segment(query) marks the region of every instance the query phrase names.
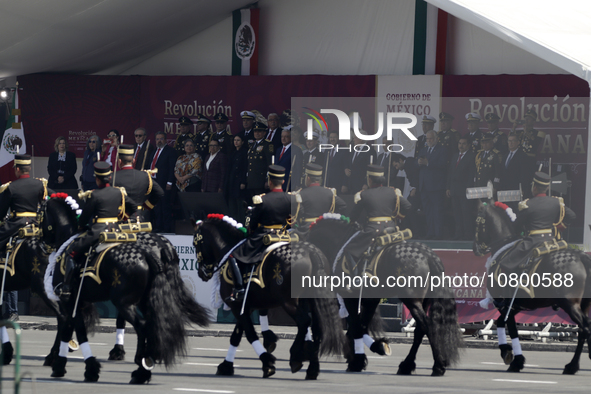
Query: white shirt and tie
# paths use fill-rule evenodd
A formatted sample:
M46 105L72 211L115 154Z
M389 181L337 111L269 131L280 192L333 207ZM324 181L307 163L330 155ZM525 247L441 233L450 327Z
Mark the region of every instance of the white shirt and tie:
M510 151L507 158L505 165L506 170L507 169L512 158L516 152L518 150L513 150L515 151Z

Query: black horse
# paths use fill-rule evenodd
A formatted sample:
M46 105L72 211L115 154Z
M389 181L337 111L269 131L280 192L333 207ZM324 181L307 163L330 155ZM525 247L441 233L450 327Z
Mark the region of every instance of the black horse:
M15 291L29 289L40 297L45 304L54 312L57 318L58 330L63 327L65 320L61 313L57 302L49 299L44 288L44 276L48 263L48 249L38 236L27 237L15 246L10 255L8 266L4 260L1 264L6 267L4 291ZM57 335L50 353L45 357L44 366L50 366L58 353L60 340ZM4 355L3 363L6 365L10 363L13 353L12 345L8 341L2 344ZM0 279L4 273L4 268L0 268ZM5 332L6 328L2 326L2 331ZM8 338L7 335L2 335L3 338ZM10 263L11 259L14 263Z
M131 384L140 384L149 381L154 362L164 364L167 368L174 364L177 358L186 354L186 336L185 324L190 323L206 326L210 322L207 310L195 302L186 289L180 276L178 265L171 264L163 265L158 255L140 242L128 242L111 247L102 257L100 264L96 264L96 257L89 263L89 267L96 267L91 276L84 277L84 282L80 292L81 305L110 300L121 314L132 324L136 331L138 343L134 362L140 366L132 375ZM45 242L55 247L61 245L75 233L78 226L75 214L64 200L59 198L53 198L42 204L43 218L41 225ZM97 381L99 376L100 364L91 355L83 325L81 322L88 308L80 308L74 312L75 294L62 304L67 316L72 316L76 312L75 318L68 318L65 328L61 332L62 345L70 339L75 328L84 355L86 366L85 381ZM66 357L62 353L53 364L53 377L65 376ZM53 286L63 281L63 271L56 266L53 277Z
M305 360L309 359L310 363L306 375L306 379L316 379L319 373L319 354L340 354L344 341L344 337L334 298L325 288L321 295L325 298L297 298L299 294L292 294L292 276L316 273L322 274L327 263L322 253L311 244L291 242L275 248L256 269L257 279L251 281L246 295L245 310L241 315L242 301L226 301L238 323L230 339L231 346L227 358L218 366L217 375L233 375L233 355L240 342L243 333L256 351L263 365L263 378L269 377L275 373L275 358L260 343L250 317L252 310L269 309L281 306L297 323L298 332L290 351L290 366L293 373L301 369ZM197 224L194 240L200 278L207 282L222 268L218 265L222 259L236 245L245 238L244 233L226 221L214 218L210 218ZM233 285L218 276L215 279L220 281L219 292L221 299L226 300L232 292ZM313 341L304 341L310 325L312 329Z
M463 345L453 292L448 287L438 287L431 290L430 286L409 286L397 289L396 295L410 311L417 324L414 334L414 341L410 352L405 360L401 362L397 373L405 375L413 372L416 367L415 360L418 349L425 334L429 338L434 360L432 376L442 376L447 368L459 361L460 349ZM437 255L426 245L415 242L402 242L385 246L381 251L372 275L380 278L380 283L385 284L388 277L423 277L441 275L445 268ZM369 286L361 292L361 312L358 314L359 296L359 289L342 287L338 290L344 300L349 316L349 337L354 340L355 355L349 359L348 371L359 372L367 367L367 358L364 352L364 343L373 351L379 354L384 354L379 341L374 342L368 335L368 328L381 298L372 297L372 290ZM345 243L358 230L354 224L349 224L348 219L325 219L321 217L311 227L308 239L322 250L333 267L332 276L341 278L343 274L343 260L337 255ZM344 273L348 275L363 275L362 268L356 273Z
M578 344L572 360L563 370L563 374L575 374L579 369L579 361L584 344L591 334L588 315L591 302L591 258L583 252L568 248L544 255L537 264L536 272L526 271L521 283L525 286L525 291L522 287L515 293L515 284L510 289L507 281L498 283L498 273L488 277L488 290L494 299L501 315L497 321L497 328L504 329L506 324L514 345L519 346L518 332L515 321L515 315L524 310L532 310L545 307L562 308L579 328ZM478 214L476 222L476 236L473 248L475 255L481 256L490 252L492 257L502 252L511 243L519 238L509 216L502 205L490 200L486 202L478 201ZM513 355L514 350L499 334L499 345L501 356L509 367L508 372L518 372L524 368L525 358L520 354ZM503 300L511 300L515 294L514 303L507 316L507 311L510 304ZM538 286L530 288L525 279L534 286L536 277L541 279ZM541 278L551 278L549 287L544 286ZM559 277L563 286L554 280Z

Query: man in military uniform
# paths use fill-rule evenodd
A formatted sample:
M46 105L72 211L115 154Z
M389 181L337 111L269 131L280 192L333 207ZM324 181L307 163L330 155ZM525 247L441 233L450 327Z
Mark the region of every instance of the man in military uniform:
M243 264L253 264L261 262L267 246L263 244L263 239L266 234L275 230L279 230L288 224L293 200L293 195L283 192L282 185L284 181L285 173L285 168L275 165L270 165L268 173L268 182L271 190L270 193L254 196L253 199L254 209L252 213L249 225L249 229L251 233L247 241L234 250L229 259L234 279L234 290L230 300L239 300L244 298L244 287L242 279L242 274L236 260Z
M85 235L79 237L68 247L69 253L66 262L66 273L60 295L68 296L70 292L71 279L76 268L80 266L85 258L85 254L98 240L101 233L107 230L109 226L134 214L137 208L137 203L127 196L123 189L110 186L112 170L109 164L105 162L98 162L94 164L95 178L98 188L88 193L86 204L78 221L82 229L89 228Z
M390 227L396 227L395 219L402 219L411 208L411 204L403 197L399 189L385 186L384 168L376 165L367 165L368 189L362 191L357 193L354 198L355 205L350 217L352 221L356 221L362 223L364 229L356 237L349 242L345 249L346 255L353 267L358 262L360 257L367 251L374 237L382 235L383 230Z
M517 132L520 139L522 149L525 153L535 161L535 157L538 151L538 149L545 137L545 133L537 130L533 128L534 123L537 119L537 112L533 109L528 109L525 114L524 126L523 130ZM515 123L512 128L515 129L516 125Z
M482 138L482 133L479 128L479 126L481 119L479 115L475 113L469 113L465 116L467 121L469 134L465 135L470 138L471 148L472 152L477 153L481 148L480 141Z
M458 144L460 137L460 135L458 131L452 128L452 124L454 117L448 113L442 112L439 115L440 127L440 131L437 132L439 144L447 149L449 155L453 157L453 154L458 152Z
M325 213L343 213L346 209L346 204L337 194L336 189L324 187L321 184L323 172L322 166L312 163L305 164L305 172L306 176L305 183L306 187L295 194L295 200L296 204L293 210L295 218L298 222L298 228L303 231L307 231L312 222Z
M482 149L478 153L475 160L476 166L476 172L474 180L474 187L480 187L487 186L489 181L493 182L494 188L497 191L500 180L502 162L502 158L500 152L493 148L493 140L490 135L486 135L481 140Z
M249 111L242 111L241 114L243 129L240 133L244 136L243 140L248 144L254 143L255 139L253 129L254 124L256 116L253 112Z
M232 151L234 147L233 144L233 137L231 132L227 128L228 118L225 114L220 112L215 115L213 119L215 123L215 132L213 134L211 139L217 140L220 147L220 152L224 153L225 155L229 155Z
M114 181L117 186L125 188L127 195L138 204L136 214L130 218L134 219L139 218L140 222L149 220L144 210L151 210L165 194L162 188L155 182L153 182L152 177L145 171L140 171L133 168L133 145L120 145L119 150L119 165L121 169L117 172Z
M307 151L303 155L303 165L310 163L314 163L320 165L324 169L326 165L326 152L320 152L319 147L319 135L317 131L312 132L313 139L306 139L306 145ZM302 176L301 184L305 183L305 172Z
M489 113L485 115L485 120L488 125L488 132L483 135L489 135L493 139L494 147L497 151L498 150L505 158L508 151L508 142L507 144L508 137L505 133L499 130L499 125L500 117L495 113Z
M198 114L197 125L197 132L194 139L195 147L195 152L199 154L202 159L207 155L210 136L210 131L209 129L211 122L208 118L201 114Z
M254 135L254 142L250 144L247 156L248 161L247 184L247 189L252 196L258 195L264 192L267 187L266 179L266 175L269 167L272 163L272 158L274 154L274 146L263 138L266 136L267 128L264 124L257 122L253 125Z
M546 241L551 241L559 236L557 227L566 224L570 224L576 219L576 215L570 208L566 207L561 197L551 197L546 195L550 184L550 175L536 171L532 185L532 194L534 197L525 200L519 203L519 209L514 226L518 233L524 231L525 236L521 242L515 246L503 260L502 265L511 269L524 268L534 247Z
M415 153L414 157L418 157L418 153L426 146L426 135L428 131L434 130L434 127L437 120L433 116L427 115L422 116L422 123L423 135L419 136L415 144Z
M193 132L193 124L192 120L187 117L183 116L184 117L179 118L180 129L180 133L177 137L175 141L174 148L178 156L185 154L184 147L184 140L189 139L194 140L195 136Z
M4 252L9 239L17 233L20 228L32 223L37 223L36 219L37 215L38 206L45 198L48 192L46 186L48 182L44 179L31 178L29 174L31 167L31 155L26 155L16 154L14 161L14 171L17 178L15 181L6 183L0 187L0 217L4 218L10 210L10 216L0 227L0 251Z

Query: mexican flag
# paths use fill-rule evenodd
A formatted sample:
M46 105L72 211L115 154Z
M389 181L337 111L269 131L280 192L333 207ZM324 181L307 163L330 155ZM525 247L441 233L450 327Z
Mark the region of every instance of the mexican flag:
M232 60L232 75L258 75L258 50L259 28L259 8L247 8L233 11L233 37Z
M18 88L14 91L13 104L13 108L8 119L0 147L0 168L13 163L14 155L18 153L22 154L26 154L26 146L25 142L24 129L21 122L21 111L19 107L18 94ZM2 168L2 173L5 174L5 169ZM9 171L11 171L12 164Z

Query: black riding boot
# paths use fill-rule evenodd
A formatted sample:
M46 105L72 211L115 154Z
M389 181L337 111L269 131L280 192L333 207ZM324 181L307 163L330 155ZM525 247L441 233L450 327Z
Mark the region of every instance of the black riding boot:
M232 272L234 286L232 295L227 299L230 301L239 301L244 299L245 292L243 283L243 279L242 274L238 266L236 259L232 255L228 259Z

